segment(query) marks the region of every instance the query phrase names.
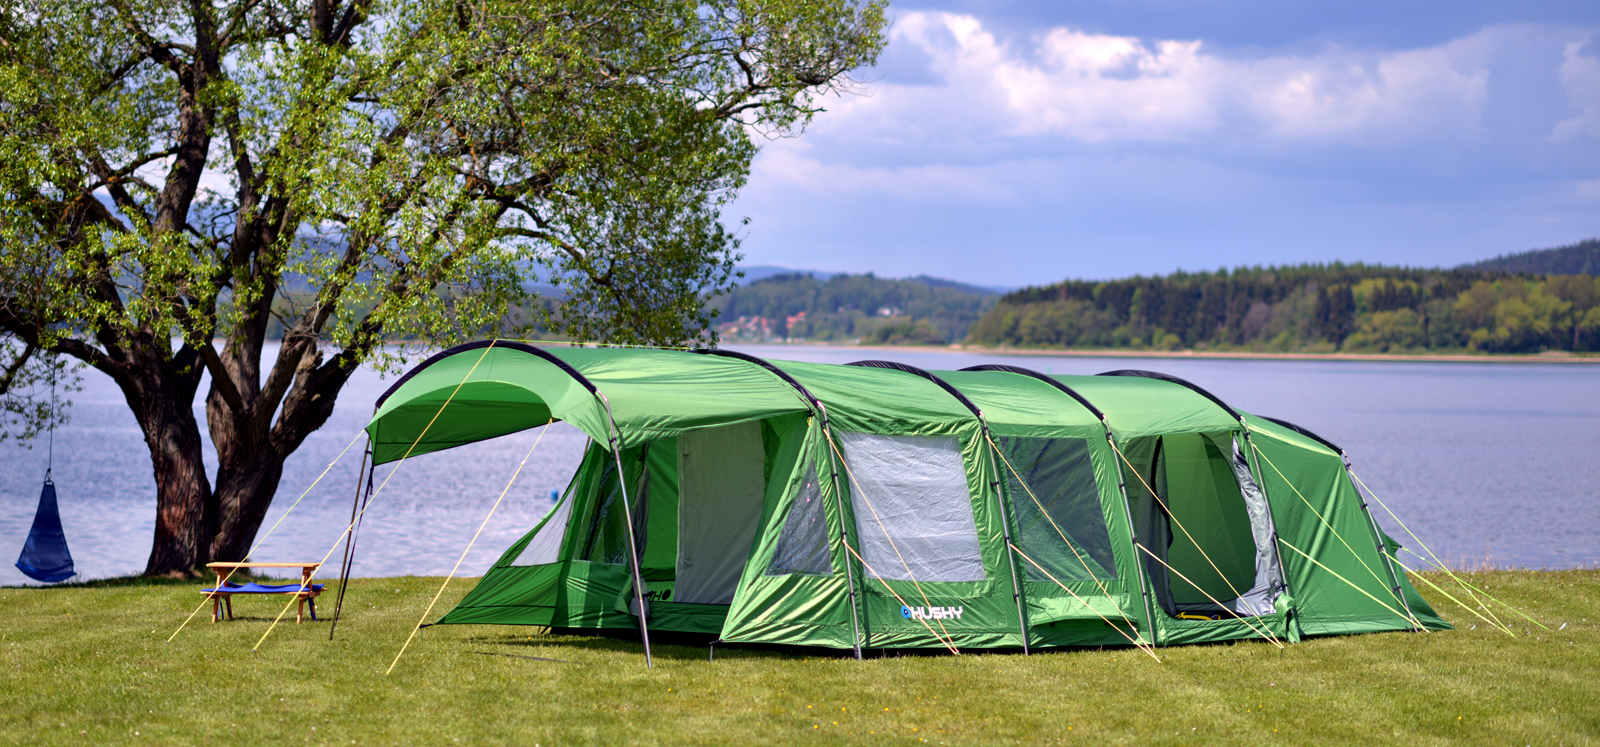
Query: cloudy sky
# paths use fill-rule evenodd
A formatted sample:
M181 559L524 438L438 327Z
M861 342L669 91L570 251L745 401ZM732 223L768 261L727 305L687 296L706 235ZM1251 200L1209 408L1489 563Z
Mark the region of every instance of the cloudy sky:
M1437 267L1600 236L1600 2L1352 1L1314 4L1258 0L908 0L891 6L890 45L858 94L823 101L827 109L803 136L767 143L730 218L751 217L744 231L746 263L900 276L924 273L977 283L1016 286L1073 277L1094 279L1233 266L1343 260Z

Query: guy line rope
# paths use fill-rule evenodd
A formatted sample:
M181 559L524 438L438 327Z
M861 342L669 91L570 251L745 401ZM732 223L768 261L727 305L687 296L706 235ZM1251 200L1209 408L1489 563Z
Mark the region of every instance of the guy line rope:
M1109 626L1120 634L1139 650L1149 655L1160 664L1161 658L1154 653L1153 646L1141 643L1103 615L1089 603L1056 578L1014 544L1008 543L1009 547L1025 560L1026 560L1087 608L1098 616ZM1125 622L1132 622L1124 614L1123 618Z
M466 547L450 573L443 582L392 662L385 675L391 673L420 629L429 614L488 523L538 445L547 429L542 429L532 445L509 479L502 491ZM545 425L549 425L556 421L552 417Z
M1397 589L1390 589L1389 584L1380 577L1326 519L1322 514L1269 458L1251 441L1250 445L1259 459L1266 462L1293 491L1328 530L1357 560L1382 587L1389 589L1390 593L1402 607L1406 606ZM1399 613L1401 617L1420 630L1427 631L1415 614Z
M1411 531L1407 525L1396 516L1375 492L1350 470L1350 475L1360 487L1380 505L1414 541L1426 551L1434 564L1465 589L1470 597L1480 594L1514 612L1544 629L1549 630L1547 626L1518 609L1489 595L1485 592L1460 578L1432 552L1430 548ZM1420 559L1428 560L1412 551L1407 550ZM1489 608L1485 606L1485 610L1493 614Z
M320 482L365 432L359 430L352 440L285 511L271 527L254 542L244 556L246 560L272 533L294 509ZM171 642L178 634L199 612L212 597L207 596L166 641ZM219 590L240 568L236 567L228 570L218 583Z
M1148 483L1112 440L1111 447L1129 468L1144 487L1165 510L1171 523L1177 525L1184 534L1207 561L1220 578L1225 582L1236 597L1243 596L1209 556L1200 544L1173 514L1166 502ZM1263 626L1265 630L1256 628L1246 617L1239 617L1249 628L1282 648L1282 644L1268 626ZM1136 546L1146 551L1151 557L1155 557L1148 548L1136 542ZM1191 582L1190 585L1210 597L1206 592ZM1169 565L1157 558L1157 560L1170 569ZM1227 609L1213 598L1213 602Z
M1400 561L1392 554L1388 554L1391 560L1407 571L1423 581L1449 599L1497 630L1505 633L1511 637L1515 637L1515 633L1503 624L1491 619L1460 600L1430 580L1415 571Z
M469 370L407 449L386 478L372 495L372 499L379 495L404 462L411 454L479 366L497 341L491 340ZM338 547L339 543L359 521L371 504L362 505L362 509L340 534L323 558L319 565L303 578L300 589L302 592L307 588L315 574ZM256 652L296 600L297 596L292 596L267 630L250 650Z
M986 433L986 438L992 448L1009 470L1060 536L1091 578L1107 598L1112 597L1107 588L1095 574L1067 536L1004 454ZM1098 615L1109 625L1121 633L1122 631L1085 601L1012 543L1011 548L1068 593ZM1123 633L1133 644L1160 661L1155 655L1152 648L1148 650L1136 640ZM1131 623L1130 619L1123 615L1124 620Z
M866 570L870 571L879 582L884 585L886 590L904 606L910 607L905 601L887 582L881 575L866 562L856 550L847 543L843 543L844 548L859 561ZM938 641L954 654L959 655L959 651L955 645L944 638L928 624L924 618L916 617L917 621L921 623Z
M875 521L891 546L917 591L926 605L931 608L932 604L898 549L893 539L882 522L869 498L867 497L858 480L854 477L853 472L829 432L825 430L824 434L830 446L838 457L840 463L844 465L848 480L854 485L857 492L872 514ZM957 647L953 643L953 639L947 640L935 634L936 638L954 653L959 654ZM862 559L862 564L876 576L888 588L887 582ZM950 636L942 621L937 619L940 629L946 637ZM857 554L856 556L859 560L861 556ZM903 606L908 606L901 600ZM890 594L894 594L892 588ZM899 599L897 593L895 598ZM922 623L927 626L926 622Z

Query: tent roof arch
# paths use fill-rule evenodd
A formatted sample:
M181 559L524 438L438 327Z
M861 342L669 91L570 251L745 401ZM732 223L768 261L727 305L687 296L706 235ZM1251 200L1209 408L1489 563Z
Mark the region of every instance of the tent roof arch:
M884 368L777 360L770 362L801 384L826 408L832 425L837 429L886 434L919 435L946 435L978 429L979 422L972 410L933 381L919 375L910 381L900 372L890 372Z
M386 391L366 429L372 437L375 464L438 451L543 425L553 419L567 421L601 443L610 442L612 417L623 448L700 428L738 423L809 410L811 404L794 389L766 371L735 359L659 349L586 348L545 348L509 341L489 341L458 346L431 357Z
M1221 399L1208 391L1182 378L1163 373L1144 370L1128 369L1103 372L1098 376L1120 376L1146 378L1170 382L1186 387L1217 405L1238 421L1241 417L1239 413Z
M1051 382L1009 372L990 370L978 371L934 371L939 377L955 387L982 409L987 425L997 434L1034 437L1101 437L1105 427L1094 412L1063 396L1061 391Z
M1345 454L1344 450L1325 438L1309 430L1285 420L1264 416L1254 416L1256 417L1299 434L1329 448L1337 454Z
M1232 409L1224 405L1216 398L1197 391L1195 387L1165 376L1111 375L1055 375L1050 377L1080 394L1101 410L1112 430L1122 438L1172 433L1233 431L1240 429L1240 420Z
M1042 373L1027 368L1001 364L986 364L961 369L961 372L983 372L987 371L1011 373L1029 377L1042 382L1072 398L1092 413L1099 420L1105 421L1105 414L1085 397L1067 385Z
M980 408L969 399L966 395L943 379L926 370L913 366L896 362L879 360L863 360L850 363L845 365L857 367L877 368L900 371L911 374L932 382L959 402L977 418L981 421L985 418Z

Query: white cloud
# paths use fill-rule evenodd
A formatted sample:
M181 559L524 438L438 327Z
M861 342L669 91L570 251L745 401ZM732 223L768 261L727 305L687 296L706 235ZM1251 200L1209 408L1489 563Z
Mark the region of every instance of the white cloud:
M1476 61L1471 38L1427 49L1381 52L1332 49L1313 55L1235 59L1212 53L1197 40L1149 40L1054 28L1034 37L1023 50L1006 45L974 16L916 11L901 15L892 32L892 45L911 46L931 58L930 70L943 80L942 85L877 84L872 96L844 101L822 120L829 133L852 131L863 141L900 142L924 133L962 133L981 138L1048 137L1080 142L1131 141L1180 141L1230 134L1242 140L1263 138L1280 143L1343 143L1366 146L1394 145L1442 135L1474 138L1488 89L1488 71Z
M1600 58L1582 55L1584 48L1589 45L1591 37L1586 35L1580 40L1567 43L1564 52L1564 61L1560 69L1560 77L1571 107L1578 111L1577 115L1559 122L1552 133L1552 139L1558 141L1576 140L1583 137L1600 138Z

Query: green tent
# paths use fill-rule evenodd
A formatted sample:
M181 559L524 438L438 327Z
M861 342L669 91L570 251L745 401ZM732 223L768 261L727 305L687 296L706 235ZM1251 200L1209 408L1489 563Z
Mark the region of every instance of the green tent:
M1097 376L1049 376L1007 365L935 373L881 360L839 365L764 360L728 351L549 347L490 340L449 349L416 367L384 395L368 428L377 465L565 420L591 437L582 462L553 511L503 554L477 585L439 624L517 624L569 629L695 632L727 641L863 649L1155 645L1447 627L1382 550L1398 546L1375 525L1338 449L1302 428L1241 412L1188 382L1145 371L1119 371Z

